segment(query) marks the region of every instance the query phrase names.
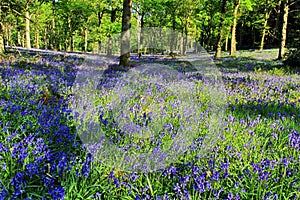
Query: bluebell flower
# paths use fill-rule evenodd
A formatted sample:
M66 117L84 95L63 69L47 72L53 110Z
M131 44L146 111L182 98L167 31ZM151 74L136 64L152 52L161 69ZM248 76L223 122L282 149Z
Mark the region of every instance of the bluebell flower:
M51 187L48 191L52 199L56 200L60 200L64 199L65 193L65 191L63 187L62 186L58 186L53 188Z
M0 199L2 200L6 199L7 194L8 196L8 192L4 187L0 192Z

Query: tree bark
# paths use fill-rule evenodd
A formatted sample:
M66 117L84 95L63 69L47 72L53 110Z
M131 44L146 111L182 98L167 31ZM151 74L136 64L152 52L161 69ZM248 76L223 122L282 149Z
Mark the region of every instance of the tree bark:
M241 0L239 0L235 3L234 12L234 17L232 29L232 33L231 46L231 51L230 55L233 56L234 56L234 55L236 51L236 30L237 22L238 12Z
M220 26L220 31L217 44L217 51L215 56L216 58L220 58L221 57L222 47L223 33L224 35L223 31L224 23L224 19L226 11L226 4L227 0L223 0L221 11L221 17L220 21L221 20L220 24L219 28Z
M173 13L172 16L172 29L171 33L170 46L170 53L173 53L175 49L174 50L175 46L175 36L176 24L176 20L175 13Z
M55 48L55 0L52 0L52 17L51 24L50 39L50 47L53 51Z
M84 51L87 52L88 50L88 26L85 26L84 33ZM86 23L87 25L87 22Z
M4 45L3 33L3 29L2 22L0 22L0 54L3 54L5 50Z
M137 50L138 56L140 59L142 55L143 43L143 35L144 21L144 17L145 13L143 12L142 11L140 22L140 27L138 26L139 31L138 32L138 48Z
M28 9L25 11L25 30L26 44L26 48L31 48L30 33L30 15Z
M112 55L112 48L113 44L112 43L111 32L108 37L107 51L107 55L110 56ZM115 8L111 10L111 19L110 21L112 25L116 20L117 14L116 16L117 12L117 9Z
M40 41L39 43L40 39L39 35L39 31L40 30L36 29L35 36L35 46L38 50L40 47Z
M268 20L270 16L270 12L266 11L264 12L266 12L265 15L265 20L263 26L263 30L261 40L260 46L260 50L261 52L264 48L264 44L267 28Z
M44 44L44 48L47 49L48 49L48 44L47 31L48 33L47 28L45 28L44 31L44 40L43 38Z
M100 29L101 28L102 20L104 13L104 9L101 13L100 10L98 13L97 11L98 21L98 28ZM101 50L101 46L102 46L101 42L99 39L97 46L97 53L100 54Z
M229 39L230 29L229 29L226 35L225 44L225 51L227 52L228 51L228 47Z
M278 59L282 59L285 53L286 42L287 34L287 29L288 19L289 9L288 0L283 0L284 12L283 17L283 21L281 33L281 39L280 46L279 50Z
M189 23L189 17L187 17L186 20L184 31L183 46L183 50L182 54L185 55L186 55L187 46L188 38Z
M130 32L131 18L132 0L123 0L123 7L122 22L122 26L121 45L121 53L119 66L130 66Z

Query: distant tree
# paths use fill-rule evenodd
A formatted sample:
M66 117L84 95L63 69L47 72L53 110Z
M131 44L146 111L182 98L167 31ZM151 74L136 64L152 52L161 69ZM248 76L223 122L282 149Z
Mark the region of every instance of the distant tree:
M129 67L130 65L130 34L131 16L132 4L132 0L123 0L123 7L122 22L122 26L121 45L120 60L119 65L121 66L125 66Z
M288 17L289 11L289 0L281 0L281 11L283 14L282 22L281 33L281 37L280 44L279 48L278 59L282 59L285 53L286 42L287 34Z
M227 0L223 0L222 3L220 15L221 15L220 23L219 30L220 28L219 34L217 46L217 49L215 57L218 58L222 57L221 56L222 48L222 43L224 31L223 28L224 30L224 23L226 11L226 6Z
M3 33L3 29L1 21L0 24L0 54L3 54L5 49L4 48L4 44Z

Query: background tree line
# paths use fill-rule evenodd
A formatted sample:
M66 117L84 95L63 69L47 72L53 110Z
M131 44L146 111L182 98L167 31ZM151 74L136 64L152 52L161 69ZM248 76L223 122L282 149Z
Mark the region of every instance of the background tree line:
M4 52L4 45L67 51L79 51L112 54L114 46L113 36L122 31L122 20L123 4L132 3L131 28L159 27L174 30L199 42L203 47L209 50L216 51L216 57L221 57L221 51L228 51L233 56L237 49L248 49L281 48L277 57L282 58L286 48L299 48L300 0L165 0L128 0L123 2L119 0L0 0L0 52ZM185 53L185 49L180 53Z

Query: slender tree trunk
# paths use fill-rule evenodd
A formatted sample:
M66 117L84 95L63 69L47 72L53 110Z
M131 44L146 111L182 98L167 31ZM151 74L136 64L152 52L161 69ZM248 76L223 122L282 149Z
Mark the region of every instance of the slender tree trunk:
M85 26L84 35L84 51L87 52L88 50L88 28L89 27Z
M39 43L40 39L39 35L39 31L40 30L36 29L35 36L35 45L38 50L40 47L40 41Z
M38 26L39 24L39 13L38 11L40 10L37 10L35 20L35 25L36 23L35 28L35 48L39 49L40 47L40 43L39 39L40 41L39 32Z
M99 12L101 11L97 12L98 20L98 24L99 30L101 28L102 20L104 12L105 11ZM99 39L97 46L97 53L100 54L101 50L101 46L102 46L101 42Z
M184 30L184 34L183 38L184 36L183 41L183 50L182 54L185 55L186 55L187 46L188 36L189 22L189 17L187 17L186 20L186 22Z
M69 36L69 45L68 49L69 51L73 51L73 34L71 22L71 18L69 15L68 23L70 35Z
M270 12L266 11L265 10L266 14L265 12L265 18L263 26L263 30L261 40L260 46L260 50L261 52L264 48L264 43L267 29L268 21L268 20L270 16Z
M130 66L130 32L131 18L132 0L123 0L123 6L122 23L122 27L121 46L121 53L119 66Z
M49 44L51 49L54 50L56 48L55 45L55 0L52 0L52 15L51 24L50 39L50 44Z
M138 53L139 59L142 55L143 43L143 36L144 20L144 14L145 16L144 12L142 12L141 17L140 24L138 35Z
M112 42L111 33L110 34L108 37L108 42L107 51L107 55L110 56L112 55L112 46L113 46ZM111 18L110 22L113 24L116 20L117 14L116 16L117 12L117 8L116 10L115 8L111 10Z
M173 43L175 43L174 39L175 41L175 36L176 22L175 14L173 14L172 17L172 29L171 33L170 46L170 52L172 53L174 52L175 44Z
M0 23L0 54L3 54L5 50L4 45L3 30L3 25L1 21Z
M6 45L9 46L12 44L11 39L11 26L9 25L8 24L5 33L6 31Z
M227 53L228 49L229 37L230 29L226 36L225 43L225 50Z
M26 17L25 22L25 28L26 44L26 48L31 48L30 33L30 15L28 10L26 10L25 13L25 19Z
M227 0L223 0L221 11L221 20L219 28L220 28L220 31L217 44L217 49L215 57L218 58L220 58L221 57L222 47L223 34L224 34L223 30L224 26L224 19L226 12L226 6Z
M231 51L230 55L233 56L234 56L234 55L236 51L236 30L237 22L238 12L240 4L240 1L242 0L238 0L235 4L233 17L234 17L232 29L232 33L231 46Z
M223 28L221 25L220 30L221 28L219 35L217 46L217 51L215 56L216 58L220 58L221 56L222 50L222 46L223 32Z
M283 20L281 35L281 42L279 50L278 59L282 59L285 53L286 40L287 36L287 27L288 21L289 7L288 2L289 4L288 0L283 0L284 11Z
M45 28L44 31L44 48L47 49L48 49L48 45L47 38L48 40L47 35L47 28Z
M17 29L17 45L20 46L21 46L21 42L22 44L21 39L21 31L19 26Z
M107 46L107 56L111 56L112 54L112 40L111 36L108 37Z

